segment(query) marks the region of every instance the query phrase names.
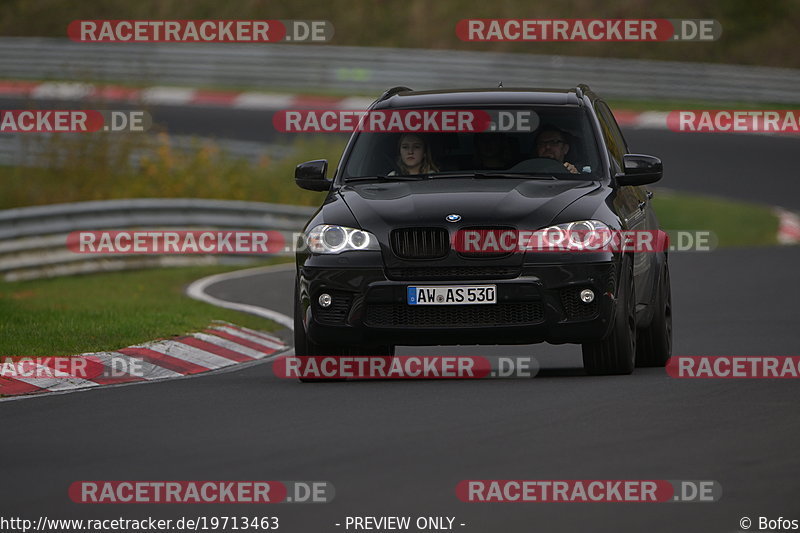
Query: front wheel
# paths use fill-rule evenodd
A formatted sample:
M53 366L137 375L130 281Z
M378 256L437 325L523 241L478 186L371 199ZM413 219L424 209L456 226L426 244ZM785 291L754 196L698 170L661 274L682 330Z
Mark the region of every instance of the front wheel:
M635 295L632 262L629 256L624 256L622 264L614 314L614 322L610 332L604 340L588 343L583 343L582 349L584 368L591 375L610 375L629 374L633 372L635 366L636 352L636 336Z

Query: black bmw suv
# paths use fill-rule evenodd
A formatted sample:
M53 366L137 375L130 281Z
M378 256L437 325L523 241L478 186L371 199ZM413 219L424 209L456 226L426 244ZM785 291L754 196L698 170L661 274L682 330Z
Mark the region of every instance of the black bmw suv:
M582 247L581 234L603 232L654 232L659 226L649 200L653 194L643 186L662 178L662 161L652 156L631 154L608 105L584 85L568 90L508 88L416 92L401 86L387 91L369 107L369 112L473 110L491 119L488 127L480 131L355 131L332 178L326 178L327 160L299 164L294 178L301 188L329 192L324 202L305 227L305 240L296 256L297 270L294 316L295 349L298 356L341 355L392 355L396 345L581 343L585 369L591 374L629 374L637 366L664 366L671 353L671 305L667 248L643 250L624 246ZM491 236L495 232L561 235L568 247L498 247L496 238L473 250L463 246L463 235ZM511 128L505 118L525 116Z

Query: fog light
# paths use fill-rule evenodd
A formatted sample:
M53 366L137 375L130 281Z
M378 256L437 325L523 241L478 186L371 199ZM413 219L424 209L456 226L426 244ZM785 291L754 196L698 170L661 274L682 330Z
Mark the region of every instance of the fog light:
M583 303L590 303L594 300L595 296L594 292L592 290L588 289L583 289L580 294L580 298Z
M332 302L332 298L329 294L325 293L324 293L319 296L318 301L320 306L324 308L326 308L330 306Z

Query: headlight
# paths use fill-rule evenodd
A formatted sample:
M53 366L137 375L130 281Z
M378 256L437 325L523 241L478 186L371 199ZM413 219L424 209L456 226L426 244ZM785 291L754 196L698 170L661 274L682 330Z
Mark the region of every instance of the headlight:
M308 232L306 240L308 248L312 253L323 254L336 254L347 251L364 250L380 250L378 242L375 236L368 232L358 229L335 225L318 225Z
M556 249L568 251L581 250L599 250L606 246L613 239L613 232L605 223L595 220L581 220L548 227L537 232L542 236L540 241L544 248Z

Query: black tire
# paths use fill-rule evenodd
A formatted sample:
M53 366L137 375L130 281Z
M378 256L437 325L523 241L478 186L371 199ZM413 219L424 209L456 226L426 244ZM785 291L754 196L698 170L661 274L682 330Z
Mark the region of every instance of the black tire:
M672 322L671 291L669 267L665 259L660 277L654 312L650 325L646 328L639 330L637 338L637 366L646 367L664 367L672 354Z
M384 356L394 356L395 347L391 345L366 345L350 346L328 345L319 344L312 341L308 337L303 323L301 311L301 303L299 299L299 290L296 286L294 308L294 340L295 356L301 359L312 356L332 356L336 357L349 355ZM344 379L314 378L298 377L299 381L304 383L335 382L344 381ZM301 363L301 369L305 366Z
M629 257L625 256L622 263L620 275L619 288L612 327L606 338L600 341L582 344L582 350L584 367L589 375L619 375L632 373L635 367L636 351L636 335L635 296L632 263Z

